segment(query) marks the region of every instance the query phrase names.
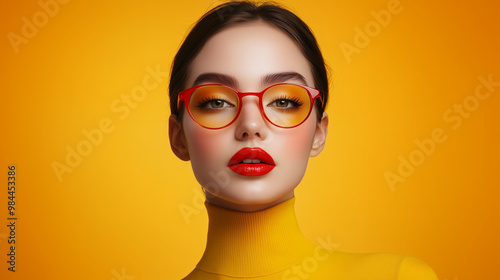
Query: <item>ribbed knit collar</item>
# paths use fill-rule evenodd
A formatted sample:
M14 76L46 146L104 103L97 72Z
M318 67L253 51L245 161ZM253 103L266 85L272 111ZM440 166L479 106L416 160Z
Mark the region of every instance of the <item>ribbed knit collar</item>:
M205 203L208 212L209 222L207 245L203 256L198 264L197 268L207 272L234 277L254 277L268 275L282 271L302 262L307 257L312 254L316 246L301 233L296 218L294 208L295 196L285 201L262 211L250 212L242 212L230 210Z

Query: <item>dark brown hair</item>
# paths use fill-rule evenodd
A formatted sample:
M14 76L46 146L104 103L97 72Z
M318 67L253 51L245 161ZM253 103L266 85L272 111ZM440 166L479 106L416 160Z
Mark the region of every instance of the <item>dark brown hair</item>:
M318 100L317 104L318 119L320 119L328 101L328 90L329 88L328 77L324 60L315 38L311 31L305 23L293 13L272 3L266 3L258 4L248 1L232 1L220 5L212 9L202 16L189 33L181 46L174 59L172 66L169 88L171 113L177 115L180 122L183 113L177 110L177 103L178 93L185 89L189 71L192 61L201 50L206 42L215 34L225 28L252 21L261 20L279 29L289 36L298 46L309 63L314 79L314 87L320 91L323 101L323 106Z

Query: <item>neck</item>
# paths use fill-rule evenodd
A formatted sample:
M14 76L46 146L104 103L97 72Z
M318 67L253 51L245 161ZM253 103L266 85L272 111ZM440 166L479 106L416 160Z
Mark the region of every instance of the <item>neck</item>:
M285 195L277 199L270 202L262 203L250 203L246 204L236 203L226 200L211 194L205 191L206 199L206 203L225 209L243 212L252 212L264 210L271 207L281 203L294 197L294 190Z
M315 247L301 232L297 223L294 210L294 197L261 211L249 212L243 212L226 209L206 203L209 219L209 226L206 250L197 267L205 271L238 277L267 275L281 271L299 263L306 257L312 254Z

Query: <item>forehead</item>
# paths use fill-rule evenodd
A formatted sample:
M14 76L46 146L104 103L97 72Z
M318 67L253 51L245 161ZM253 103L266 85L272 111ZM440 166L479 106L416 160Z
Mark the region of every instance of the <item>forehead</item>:
M197 76L206 73L220 73L234 77L238 84L239 90L256 91L263 88L262 78L269 74L285 72L296 72L305 77L308 86L314 86L312 74L308 62L297 45L284 33L275 27L261 21L254 21L227 28L217 33L208 40L200 52L192 62L186 86L191 87Z

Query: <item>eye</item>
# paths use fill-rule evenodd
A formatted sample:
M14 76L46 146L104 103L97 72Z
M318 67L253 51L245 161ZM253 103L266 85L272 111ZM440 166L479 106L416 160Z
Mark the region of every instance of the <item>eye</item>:
M267 106L272 107L276 107L282 109L294 109L299 107L304 103L297 97L292 97L280 96L276 98Z
M220 108L225 107L225 104L227 107L227 102L226 102L222 100L216 99L218 100L213 100L207 103L206 105L211 108Z
M234 105L227 101L226 100L215 97L206 97L202 99L197 106L198 107L208 109L221 109L225 107L234 107Z
M281 99L279 100L278 100L274 102L276 107L289 107L294 105L288 100Z

